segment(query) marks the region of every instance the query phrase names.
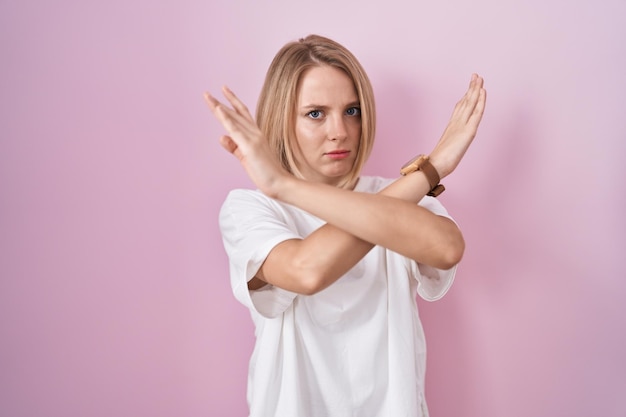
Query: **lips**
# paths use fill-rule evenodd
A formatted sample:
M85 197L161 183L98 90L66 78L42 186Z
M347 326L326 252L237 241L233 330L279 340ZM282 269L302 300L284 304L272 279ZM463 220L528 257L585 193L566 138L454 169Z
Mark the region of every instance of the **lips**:
M349 156L350 152L349 150L334 150L329 152L325 153L325 155L333 159L341 159L345 158Z

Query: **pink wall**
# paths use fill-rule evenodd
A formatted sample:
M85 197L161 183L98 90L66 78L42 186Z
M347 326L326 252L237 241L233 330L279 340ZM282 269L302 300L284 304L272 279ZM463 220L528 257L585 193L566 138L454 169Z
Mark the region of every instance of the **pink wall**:
M222 132L203 104L202 92L228 84L253 107L268 63L282 43L312 32L332 36L353 50L368 70L376 89L380 111L378 143L366 172L393 175L409 155L432 148L473 70L484 75L489 95L487 112L476 143L458 172L448 180L442 200L464 229L469 246L454 289L442 302L420 305L429 339L428 396L433 416L625 416L626 408L625 274L617 265L624 252L626 94L625 1L592 2L525 0L338 2L236 2L115 0L88 6L81 1L27 2L4 0L0 10L0 416L241 416L245 414L245 377L254 335L247 311L233 300L228 284L227 265L217 227L217 211L228 189L251 185L235 161L220 149L216 139Z

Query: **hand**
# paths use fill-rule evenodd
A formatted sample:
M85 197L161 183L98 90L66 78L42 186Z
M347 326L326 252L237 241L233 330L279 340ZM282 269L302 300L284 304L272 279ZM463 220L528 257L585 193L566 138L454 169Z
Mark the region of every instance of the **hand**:
M262 192L271 197L275 197L278 192L278 187L281 179L289 175L272 152L266 139L261 132L247 108L236 96L232 91L225 87L222 92L232 106L232 109L220 102L208 93L205 93L205 98L211 111L229 133L220 138L220 143L222 147L239 159L250 178Z
M483 87L483 79L476 74L472 74L471 81L468 90L455 107L450 120L440 140L430 155L430 161L437 170L441 178L443 178L453 172L463 157L475 137L478 127L483 115L486 101L486 91Z

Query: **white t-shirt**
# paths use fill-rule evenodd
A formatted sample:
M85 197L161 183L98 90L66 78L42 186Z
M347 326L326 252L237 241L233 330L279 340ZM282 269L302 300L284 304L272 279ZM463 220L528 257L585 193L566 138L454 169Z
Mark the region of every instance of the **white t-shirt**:
M314 417L373 416L414 417L428 415L424 398L425 358L425 341L415 299L417 294L430 302L441 298L451 286L456 268L445 271L419 264L383 247L376 246L344 276L323 291L311 296L301 295L269 285L255 291L248 291L247 283L256 273L273 247L286 239L304 238L323 225L323 221L296 207L271 199L258 191L233 189L228 196L220 211L220 226L230 264L231 285L236 298L249 309L256 327L256 344L249 364L248 397L251 417ZM373 193L377 192L393 181L377 177L361 177L354 191ZM436 198L425 197L419 204L439 215L447 216L447 212Z

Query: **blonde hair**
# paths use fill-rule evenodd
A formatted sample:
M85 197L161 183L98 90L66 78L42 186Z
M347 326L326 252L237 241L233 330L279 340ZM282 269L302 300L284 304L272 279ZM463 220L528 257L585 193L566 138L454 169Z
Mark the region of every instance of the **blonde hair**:
M361 135L357 155L352 169L339 183L340 188L354 184L372 150L375 134L375 106L373 90L366 72L353 54L340 44L330 39L317 35L310 35L297 41L288 43L277 53L269 67L257 105L256 120L274 152L279 156L282 166L296 177L304 178L297 166L293 150L295 138L295 119L299 81L306 70L316 66L327 65L343 70L353 81L361 107Z

